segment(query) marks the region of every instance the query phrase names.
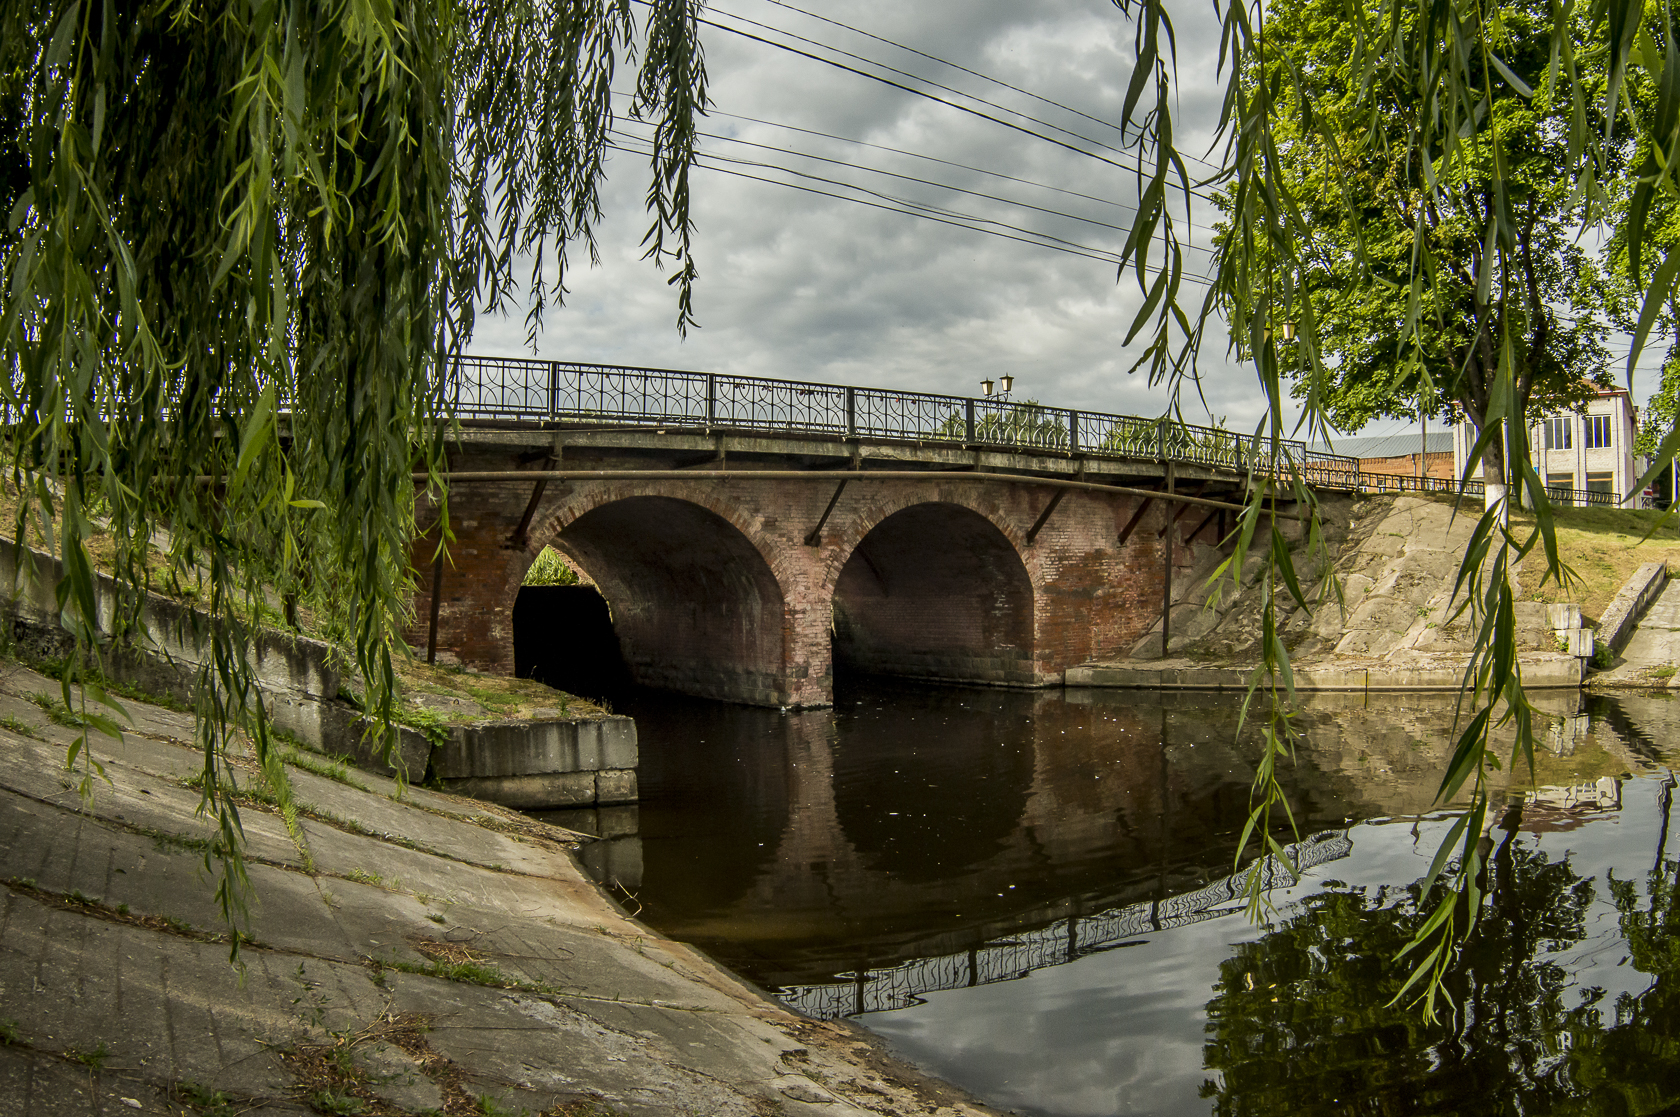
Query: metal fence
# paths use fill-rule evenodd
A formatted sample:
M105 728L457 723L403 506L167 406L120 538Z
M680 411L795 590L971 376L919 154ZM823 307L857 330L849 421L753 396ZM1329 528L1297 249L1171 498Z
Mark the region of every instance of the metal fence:
M1052 407L1034 403L685 371L516 358L459 357L450 373L449 394L459 418L876 439L1042 451L1091 457L1126 458L1192 464L1246 474L1273 475L1269 444L1224 429L1130 416ZM1361 472L1359 459L1314 449L1297 440L1282 441L1277 476L1297 475L1314 487L1371 493L1440 492L1482 497L1482 482ZM1548 489L1554 504L1619 506L1614 492Z
M1258 874L1262 888L1293 885L1298 878L1274 855L1267 855L1240 873L1183 894L1118 907L1091 915L1071 916L1035 930L987 942L967 951L918 959L892 967L840 975L842 981L786 987L777 992L780 1000L819 1020L918 1004L926 993L1020 978L1040 968L1066 963L1134 938L1244 910L1248 888ZM1300 871L1347 856L1353 845L1346 831L1324 831L1286 849Z
M1244 472L1269 470L1267 447L1224 429L1020 402L742 376L514 358L463 357L451 369L450 395L458 418L594 424L688 430L754 432L906 441L1047 451L1088 456L1174 461ZM1309 483L1346 489L1357 483L1358 459L1311 450L1299 441L1285 441L1281 448L1289 468L1301 470Z
M1480 498L1484 496L1485 484L1480 481L1460 481L1456 479L1360 472L1354 485L1359 492L1371 494L1415 492L1431 492ZM1585 490L1548 485L1545 490L1553 507L1652 507L1649 497L1639 496L1632 505L1627 504L1613 491L1606 489Z

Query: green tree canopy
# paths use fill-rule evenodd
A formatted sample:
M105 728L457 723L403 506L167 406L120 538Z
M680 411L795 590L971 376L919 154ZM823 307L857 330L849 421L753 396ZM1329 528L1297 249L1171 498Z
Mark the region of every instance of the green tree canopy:
M1285 315L1304 316L1310 301L1321 365L1290 364L1295 396L1317 395L1322 413L1340 430L1357 430L1371 419L1466 416L1480 429L1485 423L1505 343L1512 363L1515 414L1527 415L1583 405L1596 390L1611 386L1591 258L1578 239L1589 213L1569 174L1571 90L1547 85L1552 7L1534 0L1500 6L1483 32L1502 66L1477 104L1472 134L1455 158L1446 150L1462 138L1438 133L1416 147L1404 142L1418 112L1418 75L1397 65L1363 70L1360 37L1386 17L1382 5L1368 5L1362 19L1350 19L1345 0L1286 0L1268 6L1269 57L1247 80L1278 86L1275 137L1278 173L1298 202L1301 220L1313 229ZM1487 241L1490 214L1499 205L1508 207L1511 268L1495 270ZM1429 35L1426 12L1399 12L1399 36ZM1572 14L1573 35L1587 31L1584 15Z

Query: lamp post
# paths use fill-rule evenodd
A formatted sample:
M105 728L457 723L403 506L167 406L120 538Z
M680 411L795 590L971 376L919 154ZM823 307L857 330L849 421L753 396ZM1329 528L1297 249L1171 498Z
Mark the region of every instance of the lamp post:
M1000 398L1000 402L1008 402L1008 396L1012 390L1014 377L1009 374L1003 374L995 385L999 390L994 393L994 381L989 378L982 380L981 384L984 396L990 397L995 394Z

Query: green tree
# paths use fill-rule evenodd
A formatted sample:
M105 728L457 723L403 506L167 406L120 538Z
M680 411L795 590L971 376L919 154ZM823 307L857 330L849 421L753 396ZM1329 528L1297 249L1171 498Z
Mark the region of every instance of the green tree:
M1569 178L1568 91L1543 89L1551 36L1551 5L1533 0L1500 6L1485 33L1505 65L1477 107L1491 140L1454 159L1445 150L1457 138L1437 135L1417 149L1399 142L1417 112L1415 75L1396 67L1362 74L1359 21L1348 19L1344 0L1290 0L1268 6L1271 55L1247 80L1279 84L1276 160L1313 235L1285 313L1315 319L1319 362L1287 365L1298 398L1316 394L1323 413L1340 430L1357 430L1372 419L1467 416L1478 430L1485 425L1502 358L1512 362L1515 417L1583 406L1597 389L1611 386L1590 257L1578 240L1586 208ZM1491 271L1486 233L1491 212L1508 205L1514 269ZM1489 480L1503 478L1501 443L1492 442L1483 466ZM1424 13L1408 10L1399 14L1403 35L1420 35ZM1419 241L1433 266L1414 276ZM1428 308L1408 324L1408 303ZM1372 4L1365 22L1383 18Z
M268 592L305 597L332 636L351 648L372 714L388 728L409 585L416 467L436 482L446 425L445 372L483 310L505 309L523 277L535 330L546 302L564 294L566 251L580 242L591 254L605 147L618 103L611 90L619 58L640 50L629 110L654 122L648 256L677 265L679 327L692 313L688 172L707 83L696 30L698 0L654 0L639 27L628 0L342 3L306 0L13 0L0 9L0 185L7 194L7 238L0 246L0 350L9 488L20 504L14 531L50 548L64 564L58 600L84 667L104 653L88 542L96 528L112 542L120 607L112 625L119 641L132 631L145 591L190 589L208 609L210 654L197 688L206 805L220 817L227 849L239 850L239 816L226 792L226 752L234 733L248 733L272 781L285 788L247 653ZM243 877L236 856L221 881L224 910L232 917ZM71 758L93 764L85 738ZM544 279L558 256L559 282Z

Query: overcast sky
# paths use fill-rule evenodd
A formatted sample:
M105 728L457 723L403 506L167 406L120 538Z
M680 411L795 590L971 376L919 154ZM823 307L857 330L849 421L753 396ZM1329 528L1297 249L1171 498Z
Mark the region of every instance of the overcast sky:
M1144 345L1121 345L1141 297L1133 280L1118 282L1112 257L1123 241L1136 186L1132 172L962 111L710 25L703 36L714 104L704 144L707 168L694 172L699 329L677 336L674 291L641 255L646 159L624 151L614 154L601 236L602 266L571 272L569 305L548 315L535 350L540 357L974 394L986 377L1016 376L1016 397L1088 409L1152 415L1166 407L1166 391L1127 371ZM964 91L1046 122L1042 125L936 89L930 91L1126 165L1116 130L1071 112L1117 121L1131 67L1132 29L1108 0L793 0L800 6L858 30L848 30L769 0L715 0L708 20L914 86L914 82L823 49L837 48ZM1217 32L1210 4L1186 1L1178 12L1180 149L1202 152L1218 115ZM1223 335L1211 337L1201 370L1208 411L1188 397L1185 418L1227 417L1234 428L1250 429L1264 409L1252 371L1225 361ZM997 232L1028 230L1078 245L1098 260L740 176L753 175L905 209L899 198L992 221ZM522 320L481 320L474 352L528 356ZM1063 105L1063 109L891 45L913 47ZM1391 434L1405 425L1379 420L1365 434ZM1205 269L1207 252L1191 251L1190 264ZM822 178L877 192L867 196ZM930 186L875 171L929 180Z

